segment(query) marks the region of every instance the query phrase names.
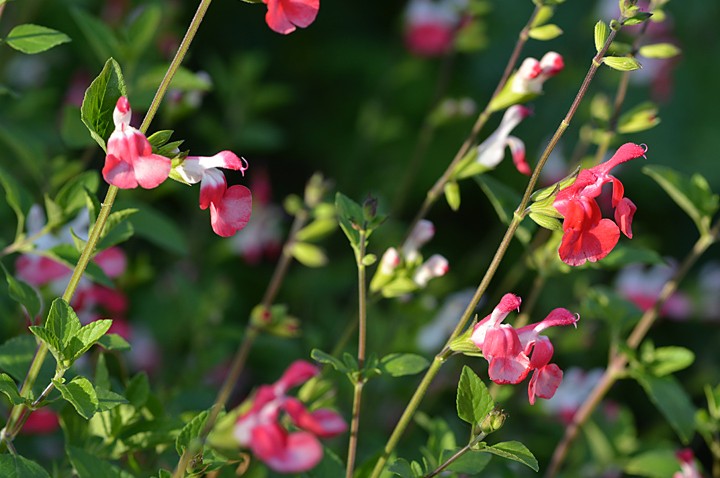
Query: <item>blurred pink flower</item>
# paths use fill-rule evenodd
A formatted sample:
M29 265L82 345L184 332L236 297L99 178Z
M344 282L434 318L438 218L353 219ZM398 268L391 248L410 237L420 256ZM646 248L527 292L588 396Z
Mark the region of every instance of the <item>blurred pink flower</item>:
M460 9L454 0L410 0L406 8L405 17L404 39L407 47L411 52L419 56L430 57L439 56L451 50L454 42L456 32L462 20Z
M673 474L673 478L703 478L703 476L696 464L693 452L691 449L688 448L677 451L676 456L681 467L681 471L676 472Z
M644 156L646 147L627 142L607 161L589 169L581 170L574 183L558 192L553 205L564 218L562 227L564 232L559 251L561 260L571 266L579 266L587 261L594 262L607 256L617 243L621 232L629 238L633 238L631 226L636 207L624 194L623 184L616 178L609 174L611 169L626 161ZM613 183L612 206L615 210L615 221L603 217L595 198L601 194L603 185L607 183Z
M525 158L525 149L524 144L520 139L509 135L512 131L520 122L531 114L531 109L520 105L514 105L507 109L498 128L483 141L477 148L477 155L476 162L490 169L494 169L504 158L506 146L510 148L514 164L519 172L528 175L532 172Z
M195 184L200 182L200 209L210 208L211 220L211 225L215 233L223 237L229 237L245 227L250 219L252 208L252 202L250 190L242 185L235 185L228 188L224 173L218 168L224 168L239 171L243 174L249 166L244 158L240 158L230 151L222 151L210 157L188 156L175 170L183 180L189 184Z
M105 165L102 171L105 179L108 183L122 189L131 189L140 186L144 188L155 188L167 179L171 168L171 159L152 153L152 147L143 133L129 125L131 116L130 104L126 97L119 97L113 115L115 129L108 140Z
M421 287L425 287L430 280L434 278L441 277L449 271L449 264L446 258L438 254L434 254L417 269L413 277L413 281Z
M318 438L329 438L345 432L347 428L345 421L339 414L328 409L320 409L310 412L305 407L297 398L287 396L288 390L305 382L319 373L319 369L308 362L300 360L292 363L278 381L271 385L261 385L254 396L251 409L239 417L234 428L234 435L241 446L249 447L257 457L268 465L272 470L282 473L299 473L315 467L322 458L323 450ZM300 431L290 432L281 425L280 416L281 410Z
M21 433L25 435L46 435L54 432L59 429L59 418L57 413L47 408L41 408L31 412L22 428Z
M615 287L619 294L632 302L639 308L644 311L653 307L665 283L671 279L678 267L675 263L671 262L667 264L654 265L646 270L641 264L632 264L623 268L618 274L615 281ZM692 302L683 292L675 292L665 303L659 313L663 316L677 320L688 320L692 314Z
M559 54L551 51L545 54L540 61L531 57L526 58L520 66L513 77L511 85L511 89L514 93L521 94L538 94L542 93L542 88L545 81L551 77L559 73L564 67L563 57Z
M273 31L283 34L288 34L295 31L296 27L304 28L310 25L315 19L319 10L319 0L262 0L269 7L266 16L266 22Z

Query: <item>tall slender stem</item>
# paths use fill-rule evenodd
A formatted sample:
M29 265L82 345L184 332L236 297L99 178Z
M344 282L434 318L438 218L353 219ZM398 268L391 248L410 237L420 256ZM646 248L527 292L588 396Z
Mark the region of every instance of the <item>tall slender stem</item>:
M473 126L469 135L465 140L449 165L446 170L427 193L424 201L407 231L412 231L415 225L426 216L432 206L442 193L445 186L458 163L465 157L485 124L492 113L490 106L497 95L501 92L518 60L520 54L524 45L529 37L528 35L532 25L541 7L536 6L529 18L526 24L519 34L518 39L512 52L501 78L486 105L485 109L480 113Z
M571 422L566 429L563 437L556 447L546 474L546 478L551 478L557 475L571 446L576 438L580 429L586 422L613 385L621 375L628 361L627 355L617 350L612 355L607 368L599 381L586 400L574 415ZM700 237L671 279L665 283L652 308L646 310L626 341L627 349L636 350L656 320L663 305L676 291L680 283L690 269L708 248L717 240L720 233L720 221L718 221L709 233Z
M71 302L81 278L94 254L95 249L104 229L118 191L116 186L110 185L107 192L96 221L91 230L89 236L62 297L67 302ZM145 133L154 117L174 75L182 62L195 35L212 0L201 0L199 7L177 52L171 63L165 76L160 84L153 100L140 128L141 132ZM47 355L48 350L45 344L41 342L36 352L20 391L21 396L27 396L34 385L42 365ZM16 434L22 427L29 413L23 413L25 405L17 405L12 408L5 428L6 432L1 435L0 439L6 443L12 440ZM8 429L15 433L7 433Z
M527 185L525 192L502 240L487 270L476 291L455 328L441 351L436 355L435 359L423 378L420 385L413 395L391 435L373 471L371 478L377 478L383 469L389 457L410 421L426 392L427 388L438 372L441 364L452 354L449 346L452 341L462 333L473 314L474 310L496 272L523 218L532 193L537 183L540 172L557 143L570 124L572 119L587 91L604 55L617 33L616 29L612 30L603 47L592 60L591 65L575 98L568 111L540 158Z
M346 478L352 478L354 470L357 449L359 428L362 392L365 381L363 374L363 370L365 361L366 339L367 302L366 285L366 272L363 260L365 256L366 242L366 229L361 229L359 236L359 246L356 252L356 259L358 275L358 363L359 371L355 380L354 388L351 423L346 468Z

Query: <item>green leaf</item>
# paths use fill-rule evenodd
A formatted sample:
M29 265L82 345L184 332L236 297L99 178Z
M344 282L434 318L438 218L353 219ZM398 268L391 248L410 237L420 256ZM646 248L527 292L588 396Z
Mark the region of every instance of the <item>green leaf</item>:
M17 279L10 274L1 262L0 265L5 274L8 285L8 292L10 297L24 307L29 317L33 319L37 316L40 311L41 306L39 294L37 292L33 287L23 281Z
M205 426L209 413L207 410L198 414L183 427L176 439L176 450L179 456L190 446L193 441L197 439Z
M456 401L458 417L472 426L479 425L495 405L483 381L467 366L463 367L458 385Z
M71 8L70 13L85 37L90 48L93 52L99 62L103 62L108 59L118 55L120 49L118 40L113 32L104 22L80 9L76 8Z
M446 469L453 472L474 475L479 474L487 465L490 461L491 457L489 454L474 450L469 450L449 465ZM444 450L440 462L444 463L447 459L451 457L454 451L450 450Z
M7 397L13 405L25 404L29 401L20 396L17 386L15 382L8 374L2 373L0 376L0 392L6 395Z
M667 346L653 349L648 361L645 365L648 372L657 377L662 377L686 368L693 364L696 355L690 350L686 348L678 346Z
M360 234L358 228L362 225L363 217L363 211L361 206L343 194L338 192L336 195L335 206L340 226L354 249L359 249L360 243Z
M327 264L327 257L321 248L312 244L301 242L297 242L291 245L290 252L292 256L304 265L308 267L321 267Z
M415 478L423 474L416 474L415 471L409 462L403 458L399 458L392 463L388 468L388 471L402 478Z
M680 48L670 43L659 43L655 44L641 46L638 52L641 56L648 58L664 59L671 58L680 54L681 52Z
M53 383L64 399L70 403L82 417L88 420L98 411L98 398L95 390L91 382L86 378L78 376L65 385L59 380L54 379Z
M641 64L635 59L631 57L605 56L607 57L603 57L602 62L606 64L609 67L619 71L629 71L636 70L642 68Z
M502 442L486 448L482 449L483 452L491 453L498 456L521 463L527 466L537 472L539 471L538 462L532 453L528 450L526 446L519 442L515 441L509 441L507 442Z
M106 141L114 129L113 112L118 99L127 95L125 83L119 64L112 58L108 59L99 75L93 81L86 91L81 108L81 118L95 141L106 151ZM77 9L72 12L79 12Z
M635 25L640 24L648 20L653 14L649 12L639 12L622 22L622 25L627 26Z
M182 91L210 91L212 88L212 83L205 77L197 74L184 67L179 67L170 84L169 88ZM168 69L168 65L158 65L142 76L138 81L138 88L153 90L162 81Z
M71 41L70 37L59 31L49 28L32 24L22 24L14 27L5 39L5 42L14 49L27 54L36 54L50 49L57 45Z
M66 351L66 359L73 361L82 355L91 347L105 334L112 324L112 320L108 319L101 319L92 322L82 327L76 334Z
M594 30L594 40L596 51L599 52L601 51L609 35L609 29L607 25L601 20L596 23Z
M428 360L420 355L408 353L394 353L385 356L380 361L379 367L383 372L395 377L417 374L426 369L429 364Z
M620 116L618 123L618 132L624 134L638 132L647 130L659 124L661 119L658 116L658 108L653 102L646 102L638 105Z
M0 346L0 369L6 372L16 380L21 381L25 379L31 363L37 349L37 342L34 336L27 334L14 337L8 340ZM47 356L43 364L41 377L50 377L54 369L52 357ZM37 381L42 382L40 378Z
M101 235L101 239L96 250L103 250L126 240L132 236L134 230L130 222L126 222L128 218L138 212L139 210L135 208L128 208L116 211L110 214L108 218L104 229Z
M695 409L686 392L673 376L655 377L648 374L635 373L635 378L645 390L649 398L658 408L684 444L688 444L695 431Z
M80 320L70 305L66 301L61 298L56 298L52 303L44 327L59 339L60 343L64 346L68 344L72 338L74 338L81 328Z
M381 290L383 297L388 298L398 297L415 291L419 288L418 284L408 277L398 277L382 287Z
M624 468L624 472L631 475L652 478L666 478L672 476L675 472L680 471L679 462L673 450L652 450L640 454L629 459Z
M488 197L494 209L503 224L510 224L514 214L515 209L520 202L520 198L519 194L498 180L488 176L475 176L475 180ZM531 235L530 230L521 224L516 233L516 237L524 244L530 243Z
M298 241L308 241L310 242L318 240L326 236L335 230L337 226L337 221L333 218L320 218L315 220L297 232L296 237Z
M130 381L125 392L125 396L132 406L137 409L142 408L147 402L150 395L150 388L148 376L144 371L134 376Z
M558 36L562 35L563 31L560 27L554 24L548 24L540 26L529 29L531 30L528 33L529 37L537 40L546 41L551 40L558 37Z
M110 462L103 460L94 454L79 447L67 446L67 453L74 470L78 478L132 478L133 476L110 463Z
M310 354L312 359L318 362L323 364L330 365L336 370L342 373L347 373L349 370L341 360L321 350L317 349L313 349Z
M53 332L41 326L31 326L28 328L30 332L43 342L44 342L55 359L59 366L61 364L65 361L64 351L64 347L60 339L55 336Z
M5 190L7 203L15 213L17 220L16 237L20 237L24 233L25 223L25 219L33 203L31 196L16 179L0 166L0 182Z
M98 406L97 411L100 412L110 410L120 405L130 403L127 399L121 395L104 388L97 388L96 391L98 402Z
M704 235L709 232L711 221L719 206L719 197L711 191L710 187L704 177L698 174L694 174L689 178L667 167L657 165L644 167L643 172L655 180L665 191L690 217L695 223L700 233Z
M50 476L45 469L33 461L27 459L19 455L7 453L0 455L0 476L7 478L50 478Z
M162 7L158 4L149 4L144 5L138 16L137 14L127 30L127 38L128 40L126 44L130 51L131 56L140 57L151 45L151 43L159 31L159 26L162 19Z
M124 338L117 334L105 334L98 340L97 344L101 346L107 350L122 351L126 351L131 349L130 345Z
M86 171L70 179L58 192L54 199L65 215L70 216L78 210L86 206L86 195L88 191L93 194L96 193L99 185L99 174L95 171Z
M453 211L457 211L460 207L461 199L459 187L458 183L455 181L450 181L445 184L444 188L444 192L446 200L448 204Z
M132 207L139 209L129 220L133 227L134 233L136 237L141 237L162 248L167 251L182 255L187 254L188 250L187 240L183 231L175 222L163 213L144 204L127 202L123 201L116 207L121 207L125 208Z
M531 27L537 27L545 24L551 19L554 14L554 8L549 6L542 6L538 11L534 18L532 22Z

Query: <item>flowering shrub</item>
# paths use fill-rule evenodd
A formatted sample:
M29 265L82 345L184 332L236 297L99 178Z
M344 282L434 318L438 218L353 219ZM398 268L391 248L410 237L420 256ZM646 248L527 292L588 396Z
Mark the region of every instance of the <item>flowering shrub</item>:
M624 0L583 5L553 0L413 0L372 4L302 0L227 2L170 2L145 2L0 2L0 174L1 264L7 287L0 292L0 476L244 477L389 478L496 476L606 476L687 477L719 475L720 391L715 363L718 277L716 260L704 260L719 237L717 175L699 161L715 152L707 105L713 105L712 42L679 56L685 33L715 29L711 5L696 19L681 2ZM702 93L704 109L691 106Z

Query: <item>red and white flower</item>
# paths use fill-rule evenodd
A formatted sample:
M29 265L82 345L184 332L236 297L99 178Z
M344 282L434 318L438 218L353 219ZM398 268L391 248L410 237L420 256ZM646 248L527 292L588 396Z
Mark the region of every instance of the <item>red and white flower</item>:
M131 189L140 186L147 189L155 188L167 179L171 169L171 159L152 153L152 147L143 133L130 126L131 113L130 104L126 97L119 97L113 115L115 129L108 140L107 145L107 153L102 175L108 183L122 189Z
M611 169L620 164L629 160L643 156L648 148L631 143L626 143L618 149L614 156L604 163L589 169L582 170L573 184L559 191L552 206L565 218L562 226L564 233L559 250L559 254L562 261L572 266L579 266L587 261L594 262L607 256L617 243L621 232L632 239L632 221L636 208L633 202L624 195L624 186L619 180L610 174ZM595 199L601 194L603 185L612 182L612 204L615 221L603 217L600 208Z
M266 16L266 23L273 31L283 34L288 34L295 31L296 27L304 28L310 25L315 19L319 10L319 0L262 0L269 7Z
M456 33L462 19L461 12L454 0L443 0L439 1L429 0L411 0L407 6L405 14L405 25L404 38L407 48L413 53L419 56L429 57L438 56L446 53L452 49Z
M260 386L255 395L251 409L239 417L234 428L234 435L240 445L250 448L254 454L274 471L282 473L299 473L311 469L317 465L322 458L323 450L318 438L330 438L346 431L348 425L340 415L330 409L320 409L309 412L297 398L287 396L287 392L292 388L305 382L319 373L319 369L308 362L298 360L290 365L281 378L273 384ZM281 411L301 430L291 432L281 425Z
M531 114L531 109L520 105L514 105L507 109L498 128L477 147L477 155L476 162L484 166L489 169L493 169L503 160L506 146L510 148L514 164L519 172L528 175L532 172L525 158L525 150L524 143L516 137L509 135L512 131L520 122Z
M545 81L551 77L559 73L564 67L564 61L560 54L551 51L545 54L540 61L531 57L525 59L513 77L511 85L511 89L514 93L521 94L538 94L542 93L542 87Z

